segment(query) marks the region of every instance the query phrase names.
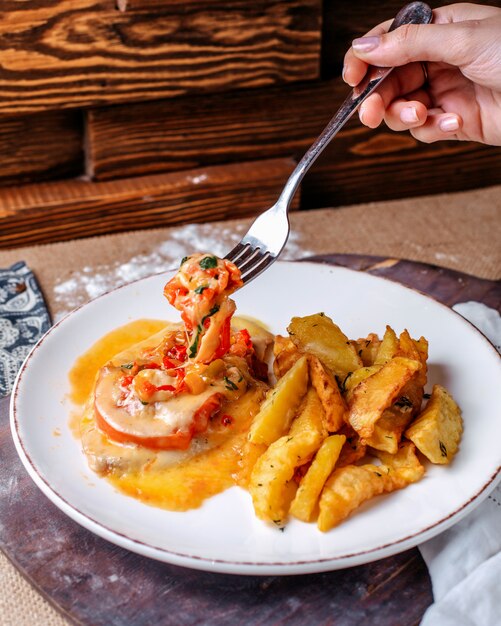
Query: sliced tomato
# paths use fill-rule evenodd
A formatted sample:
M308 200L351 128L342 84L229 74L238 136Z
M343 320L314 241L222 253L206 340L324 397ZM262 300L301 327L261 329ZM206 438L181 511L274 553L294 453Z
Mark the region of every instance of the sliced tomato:
M229 352L234 355L244 357L248 355L252 355L254 352L254 347L249 333L246 329L242 329L234 334L234 341L230 347Z
M215 393L206 400L194 414L193 421L193 434L204 432L207 429L210 418L212 417L220 410L224 397L221 393Z
M131 443L152 449L167 450L184 450L188 448L193 437L192 431L177 431L171 434L157 437L140 437L130 433L121 432L112 427L100 413L96 407L95 412L96 423L99 429L104 433L112 440L121 443Z

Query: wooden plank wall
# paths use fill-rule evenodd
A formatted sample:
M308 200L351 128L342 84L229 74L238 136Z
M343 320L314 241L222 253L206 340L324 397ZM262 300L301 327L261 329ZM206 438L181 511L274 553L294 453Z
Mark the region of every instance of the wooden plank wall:
M386 0L344 3L333 0L79 0L0 0L0 248L47 242L129 229L251 215L273 203L295 162L322 129L349 91L340 78L343 56L352 39L398 11L402 1ZM466 189L501 183L501 149L470 143L419 144L408 133L394 133L383 127L372 132L353 120L339 135L304 180L295 208L305 209ZM501 6L501 0L488 2Z

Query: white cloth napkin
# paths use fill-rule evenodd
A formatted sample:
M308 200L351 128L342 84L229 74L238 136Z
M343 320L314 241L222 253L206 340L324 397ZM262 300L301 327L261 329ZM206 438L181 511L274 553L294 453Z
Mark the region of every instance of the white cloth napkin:
M447 531L418 547L428 567L433 587L434 602L425 613L420 626L501 626L501 484L498 485L488 498L463 520ZM456 305L452 308L471 322L484 333L501 353L501 317L497 311L477 302L467 302Z

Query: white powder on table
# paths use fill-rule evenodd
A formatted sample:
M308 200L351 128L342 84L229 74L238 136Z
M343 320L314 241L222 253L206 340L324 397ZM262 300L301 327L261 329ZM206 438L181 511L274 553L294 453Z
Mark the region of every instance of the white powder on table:
M240 240L248 228L247 223L228 228L218 224L190 224L173 230L166 241L157 246L149 253L134 256L124 263L104 264L84 267L69 279L56 283L54 288L55 310L55 322L75 308L100 295L117 287L147 276L178 267L180 261L184 256L197 252L210 252L222 258ZM313 251L304 248L301 243L301 235L295 231L291 231L286 247L280 258L284 260L290 260L314 254Z

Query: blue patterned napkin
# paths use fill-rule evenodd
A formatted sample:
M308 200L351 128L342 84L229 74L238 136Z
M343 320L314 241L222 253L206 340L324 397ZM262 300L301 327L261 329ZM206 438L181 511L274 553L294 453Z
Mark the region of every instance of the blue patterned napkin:
M19 369L25 358L33 346L49 328L51 324L49 314L42 293L34 275L24 262L19 262L6 269L0 269L0 397L7 395L11 391L14 380Z

